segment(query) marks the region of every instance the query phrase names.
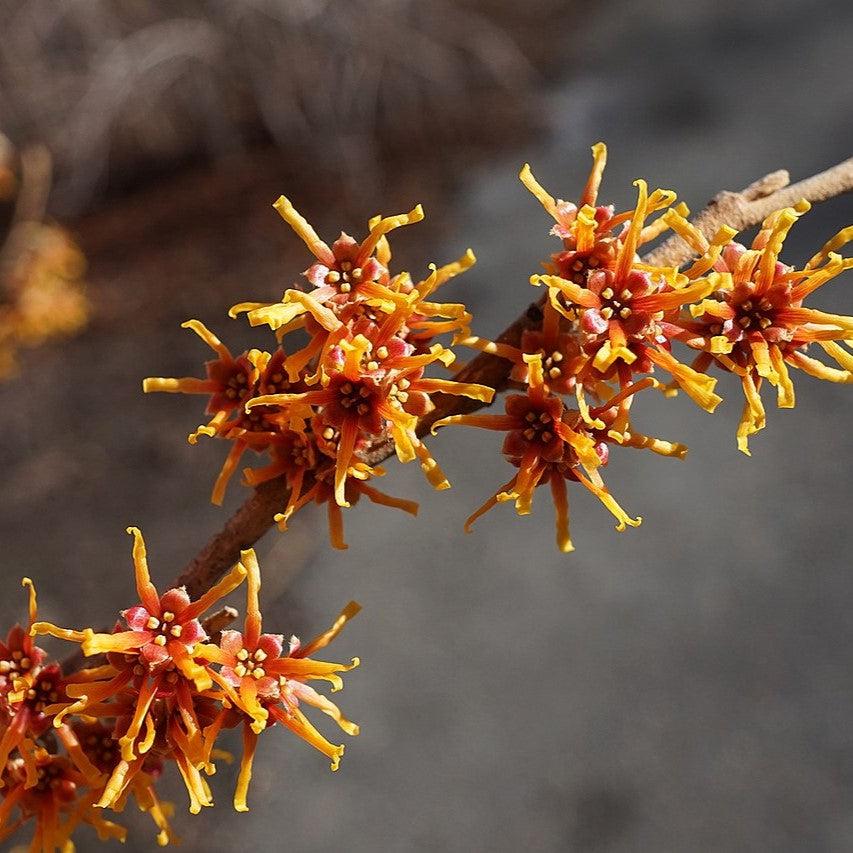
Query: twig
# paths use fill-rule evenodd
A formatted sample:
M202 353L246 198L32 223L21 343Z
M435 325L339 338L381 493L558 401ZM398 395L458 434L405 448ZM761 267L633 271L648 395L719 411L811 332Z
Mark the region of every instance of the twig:
M759 224L769 213L803 200L818 202L853 190L853 157L826 171L790 186L787 171L778 171L768 175L739 192L721 191L692 221L709 239L723 223L740 230ZM219 579L238 559L240 550L251 546L273 525L273 516L286 504L288 489L284 478L278 478L261 485L229 520L224 527L186 567L176 583L186 585L191 597L199 595ZM482 352L452 378L457 381L485 384L500 392L507 387L512 364L502 358ZM483 403L465 398L436 394L436 409L420 420L417 431L422 437L437 420L451 414L468 413L483 407ZM679 266L694 256L692 249L679 237L672 237L644 258L644 262L666 266ZM497 337L500 342L518 346L524 331L538 326L542 318L541 302L533 304ZM393 453L391 441L382 441L372 448L365 460L375 466Z
M284 478L276 478L258 486L252 495L227 522L224 528L190 562L176 581L175 586L185 586L191 598L195 598L211 587L238 560L240 551L252 546L273 525L273 517L287 503L288 489Z
M853 190L853 157L827 170L790 186L788 172L781 170L768 175L738 193L724 191L716 195L704 210L693 219L694 223L709 239L721 225L727 225L738 230L749 228L760 223L773 211L793 205L803 199L812 202L820 202ZM645 258L648 263L664 266L677 266L688 260L692 253L689 248L680 237L675 236L668 239Z
M225 606L207 617L203 622L203 629L210 639L210 641L218 644L220 638L221 632L231 624L238 618L239 614L237 610L230 606Z

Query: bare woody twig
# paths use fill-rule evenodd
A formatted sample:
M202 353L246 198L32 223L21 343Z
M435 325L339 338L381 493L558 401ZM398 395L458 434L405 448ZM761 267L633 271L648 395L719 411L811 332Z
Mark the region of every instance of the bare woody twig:
M759 224L770 213L804 199L817 203L853 190L853 157L821 173L790 186L788 173L783 170L771 173L739 192L721 191L692 221L709 238L724 224L740 230ZM286 504L288 489L283 477L261 485L185 568L176 584L185 585L193 598L209 588L238 560L240 550L252 546L273 524L273 516ZM510 362L497 356L481 353L454 375L453 380L487 385L498 391L504 390L509 382ZM423 436L437 420L451 414L469 413L482 407L483 403L465 398L436 394L436 409L420 420L417 432ZM691 249L680 237L672 237L646 256L644 262L665 266L680 266L694 254ZM518 346L524 331L538 326L542 318L541 302L533 304L498 336L500 342ZM393 454L393 445L389 442L380 442L372 449L365 461L374 466Z

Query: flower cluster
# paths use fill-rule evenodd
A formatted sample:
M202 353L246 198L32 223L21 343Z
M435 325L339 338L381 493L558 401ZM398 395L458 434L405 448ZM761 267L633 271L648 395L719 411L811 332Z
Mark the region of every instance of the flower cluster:
M18 624L10 630L4 642L0 642L0 812L0 840L7 839L28 821L35 825L30 851L71 851L70 838L80 823L93 826L101 839L114 838L124 840L125 830L107 819L95 806L104 777L93 760L94 756L80 727L66 723L54 724L52 708L67 700L66 681L58 663L47 661L45 652L35 644L31 633L37 618L37 598L32 581L25 577L22 584L29 590L29 620L26 629ZM161 814L154 805L154 814Z
M618 519L618 530L639 524L622 510L603 485L599 469L607 464L611 445L646 448L665 456L684 458L686 447L643 435L632 424L628 413L636 392L654 386L670 397L680 389L709 413L722 401L715 391L716 380L706 373L712 363L740 377L747 402L738 432L738 447L748 454L747 437L765 425L759 391L763 378L777 387L779 406L793 406L794 397L787 364L834 382L853 380L853 356L840 342L853 339L853 318L802 308L803 298L853 264L836 251L853 237L853 227L840 231L799 271L778 261L785 235L808 204L778 211L767 218L749 250L733 240L737 232L723 225L710 241L685 218L689 212L670 190L649 191L645 181L637 180L637 206L622 213L597 201L607 148L600 142L593 147L593 168L577 204L552 198L525 164L519 178L555 220L551 233L562 241L562 249L543 264L547 274L531 276L531 284L547 286L541 328L525 331L519 347L471 336L460 343L512 361L512 377L527 393L508 397L504 416L462 415L441 419L434 425L461 424L508 431L502 453L520 471L467 520L466 527L498 502L514 501L518 514L529 513L535 486L550 483L557 514L557 541L561 550L570 551L566 480L577 481L598 497ZM653 265L640 259L639 248L669 230L685 240L698 258L684 269ZM839 363L840 369L828 367L804 353L815 342ZM690 366L676 359L671 350L676 341L701 352ZM650 377L657 367L671 375L665 386ZM563 397L568 395L577 408L567 408Z
M345 733L356 735L359 728L344 718L335 704L310 686L309 681L328 681L336 691L342 687L340 674L358 666L358 658L347 664L315 660L312 655L330 643L359 608L354 602L347 606L330 629L303 647L296 638L263 633L259 605L260 573L254 551L242 551L240 562L210 590L192 601L184 588L173 588L160 595L150 580L144 541L138 528L128 528L134 539L133 553L138 603L121 612L121 620L110 633L62 628L37 619L35 591L30 580L30 618L28 628L15 627L0 648L1 773L0 837L6 837L30 819L36 823L32 850L64 850L77 824L89 823L104 837L124 838L124 830L103 817L103 808L121 812L131 796L156 824L158 844L167 845L174 837L168 819L172 809L157 796L155 783L169 764L177 767L186 788L192 814L214 803L206 778L215 772L215 760L231 757L216 746L221 731L242 725L244 749L234 803L237 811L247 811L246 799L258 737L276 724L290 730L327 756L336 770L345 747L329 742L304 715L303 706L315 707L333 718ZM208 638L202 618L212 605L247 580L248 593L244 631L224 630L220 637ZM33 642L34 635L50 635L78 644L84 656L100 658L94 665L64 676L58 664L44 664L45 654Z
M243 471L246 484L255 486L277 477L285 478L290 497L275 518L282 530L296 511L312 500L327 504L332 545L343 549L342 509L362 496L415 514L417 505L381 493L368 483L381 469L370 465L374 449L392 444L401 462L417 460L436 489L448 488L448 480L422 442L417 421L434 409L435 392L490 403L495 392L487 386L424 376L430 365L450 366L455 354L434 338L450 333L451 341L510 361L510 378L523 393L508 396L505 415L452 415L437 419L432 429L453 423L507 431L502 453L519 472L466 521L466 528L498 502L513 501L519 514L529 513L536 486L549 482L556 508L559 548L569 552L567 481L578 482L615 514L619 531L641 523L621 509L600 476L613 446L649 449L661 455L684 458L685 445L644 435L629 415L636 393L653 387L669 398L682 391L709 414L722 402L710 366L739 376L746 402L737 434L738 447L748 455L748 438L766 424L760 390L764 379L777 388L780 408L795 404L789 366L834 382L853 382L853 318L803 307L804 298L853 264L837 253L853 236L853 227L840 231L800 270L778 259L790 227L809 208L806 202L770 214L749 249L734 240L738 232L725 224L708 236L687 220L689 211L671 190L652 189L638 179L635 207L620 211L598 199L608 151L598 142L588 180L576 203L553 198L525 165L518 176L554 220L551 232L562 244L529 282L544 289L541 324L524 332L517 346L471 335L471 316L461 304L431 301L436 288L474 263L472 252L415 283L407 272L392 273L388 232L423 218L420 205L406 214L370 220L368 234L360 243L343 233L330 247L283 196L273 205L311 251L315 261L304 272L307 288L288 288L277 303L240 303L230 315L246 314L251 325L269 327L280 344L274 352L252 349L236 357L198 320L185 323L216 351L205 378L146 379L144 390L207 394L209 421L189 436L190 443L207 434L231 441L231 449L212 492L218 504L246 449L267 455L267 465ZM682 268L655 264L639 255L642 248L666 234L687 244L695 259ZM820 346L839 366L830 367L806 353L811 344ZM673 354L675 344L699 352L686 364ZM302 347L290 349L291 333L303 334Z
M794 222L811 207L804 201L793 207L776 211L766 219L749 249L737 242L730 242L713 264L719 275L714 291L706 298L688 307L692 319L684 318L674 337L701 352L692 365L696 370L705 370L713 364L739 377L746 401L737 434L738 447L749 456L748 438L766 425L765 411L759 393L764 379L777 388L777 406L790 409L796 404L793 386L788 365L821 379L848 384L853 382L853 355L848 349L853 338L853 318L804 307L804 299L853 264L853 259L841 257L836 251L853 239L853 225L838 232L799 270L778 260L786 237ZM672 228L700 252L705 247L701 236L695 227L674 212L668 215ZM839 366L831 367L807 354L808 346L818 344Z
M82 278L85 267L85 258L66 232L56 225L28 222L17 225L3 247L6 263L0 263L0 379L9 377L16 371L19 349L37 347L52 339L73 335L86 325L89 309Z
M275 333L279 346L272 352L255 348L236 356L211 332L195 319L185 323L213 349L217 357L206 364L206 378L146 378L143 390L207 395L210 420L188 436L192 444L202 435L226 439L232 446L214 487L212 501L221 504L228 483L247 449L268 456L268 465L244 471L245 483L255 486L278 476L286 477L290 498L275 519L283 530L294 513L312 500L327 505L331 540L334 547L345 548L341 510L362 497L415 514L418 505L383 494L368 482L384 471L364 461L371 447L390 440L401 462L418 461L432 486L442 490L450 483L416 433L417 419L433 409L432 395L439 393L464 396L489 403L495 393L488 387L425 376L430 365L448 366L456 359L452 350L434 339L448 333L454 342L470 336L470 315L462 304L436 302L431 297L440 286L475 263L472 252L416 281L408 272L390 272L391 251L386 234L424 218L420 205L403 215L371 219L367 236L360 243L344 233L329 247L283 195L274 206L307 246L316 260L304 271L308 289L288 288L276 303L242 303L231 308L231 317L246 313L251 326L266 326ZM290 340L301 334L303 346L291 347Z

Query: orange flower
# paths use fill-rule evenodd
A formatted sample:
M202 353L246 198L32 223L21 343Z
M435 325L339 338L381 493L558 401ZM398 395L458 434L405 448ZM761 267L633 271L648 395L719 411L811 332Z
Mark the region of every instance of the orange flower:
M348 547L345 541L342 510L335 499L334 481L341 434L339 429L322 423L318 417L314 417L311 431L286 434L271 448L272 462L263 468L244 470L244 481L252 487L279 476L285 476L290 490L288 501L283 511L273 516L281 531L286 530L289 519L299 510L312 501L326 505L331 546L344 551ZM344 495L348 506L355 505L362 496L377 504L398 509L417 516L418 503L391 496L368 484L371 477L384 476L385 470L378 466L371 467L354 459L346 472ZM435 465L430 469L427 463L421 462L428 477L442 472ZM355 445L356 454L366 447L366 441L360 438Z
M231 315L246 312L252 325L269 325L281 343L288 333L302 329L310 338L305 346L288 354L282 346L272 355L256 348L236 357L199 321L186 322L219 356L207 365L207 378L148 378L143 390L206 394L211 420L189 436L193 444L201 434L231 440L231 448L213 488L212 501L219 505L246 449L268 455L268 463L256 469L244 469L246 485L256 486L274 477L285 476L290 493L285 507L274 517L283 531L290 517L311 499L327 505L332 546L345 549L341 510L365 494L371 501L415 513L418 505L385 495L365 482L382 471L363 462L372 447L390 439L401 462L417 461L435 489L448 489L449 481L415 431L418 419L433 409L432 394L464 395L488 403L495 393L490 387L424 376L430 364L451 365L456 357L450 349L432 340L449 333L455 342L470 335L471 316L462 304L434 301L435 291L476 262L470 249L458 260L440 267L430 265L430 275L416 282L408 272L390 273L391 250L386 235L397 227L419 221L423 215L420 205L405 215L370 220L370 234L360 244L345 234L330 247L322 241L284 196L274 205L318 258L305 274L315 289L308 293L290 288L278 303L242 303L232 308Z
M618 520L617 531L639 525L642 518L632 519L618 504L604 485L598 469L608 463L609 443L649 449L662 455L684 457L686 447L645 436L628 427L626 402L637 392L655 384L650 377L626 387L602 405L591 409L584 404L579 411L567 410L562 400L548 391L543 374L541 354L523 356L530 372L526 395L511 395L506 399L506 415L455 415L437 421L433 429L450 424L467 425L508 432L503 447L504 456L520 470L513 478L498 489L464 524L467 533L478 518L498 503L513 500L519 516L530 513L536 487L546 482L550 484L556 511L557 543L562 552L574 550L569 531L567 480L578 482L597 497Z
M853 238L853 226L841 230L799 271L778 260L790 227L811 207L804 201L796 206L774 212L765 221L749 250L737 243L728 245L720 258L712 258L718 274L712 295L689 308L694 321L684 320L679 338L690 346L703 351L693 366L704 371L712 362L740 377L746 402L737 435L739 449L749 455L748 437L763 428L767 420L759 392L764 379L777 388L777 404L781 409L795 406L794 387L787 367L792 366L818 378L841 383L853 383L853 355L840 343L853 340L853 318L803 307L803 299L853 265L853 260L840 257L836 251ZM701 248L696 230L690 223L673 219L674 228L686 239ZM835 360L840 368L829 367L806 354L807 347L816 344Z
M691 280L692 272L678 273L674 270L641 264L636 253L641 238L645 216L651 208L645 181L636 181L639 191L638 203L623 237L617 241L612 263L589 272L583 285L554 275L532 276L531 283L548 285L551 305L568 319L575 323L583 346L600 378L609 378L617 360L632 368L618 372L619 383L624 387L632 372L647 372L654 364L667 371L692 399L708 411L713 411L722 399L713 392L715 380L676 361L668 351L673 323L681 306L697 301L710 294L717 285L717 275ZM735 232L722 228L714 245L716 249Z
M121 796L110 804L115 811L122 811L128 795L132 794L140 810L149 814L158 830L157 840L160 847L178 841L171 828L169 818L174 811L171 803L161 801L155 789L155 783L162 773L164 766L164 760L149 753L146 757L135 762L134 770L124 777L124 789ZM117 767L121 766L120 746L116 735L98 720L87 718L62 727L59 732L66 731L64 741L68 750L78 756L78 761L88 760L106 779L112 777ZM103 782L97 787L98 791L104 787ZM72 738L67 737L70 731Z
M675 193L658 189L649 194L645 181L636 181L639 191L636 208L616 214L612 206L597 205L598 191L606 160L606 147L600 142L593 147L594 165L586 186L577 204L554 199L534 178L527 164L520 173L521 180L557 222L551 232L563 240L563 250L544 265L548 275L532 275L530 283L549 287L546 323L555 331L559 324L547 315L556 311L570 322L575 345L566 352L555 349L563 357L571 355L573 383L601 398L601 382L617 381L620 387L628 386L635 375L654 371L655 365L671 373L677 384L702 407L711 412L721 400L713 391L716 381L675 360L670 352L670 339L680 330L674 326L680 306L701 299L714 290L714 278L702 278L735 232L722 227L710 245L705 241L706 257L680 274L676 269L644 265L637 254L640 247L672 227L669 214L687 215L685 205L673 206ZM666 212L648 225L647 216L662 210ZM556 373L562 369L553 363L545 368Z
M37 737L50 727L50 721L45 711L46 707L64 697L60 668L56 664L42 665L46 653L35 645L29 632L37 618L37 599L34 585L29 578L24 578L22 584L29 592L29 617L27 630L17 624L9 633L5 643L0 642L0 725L2 732L0 739L0 772L10 757L26 738Z
M373 220L368 236L360 243L344 233L330 246L321 240L309 223L303 218L284 195L272 205L303 241L317 260L303 274L315 290L307 294L293 289L286 290L280 303L242 303L233 307L229 314L247 312L251 325L268 325L275 330L288 327L308 313L329 332L341 324L335 319L335 312L356 301L373 301L390 308L401 301L399 294L387 286L388 270L376 256L382 249L385 235L396 228L421 221L424 213L419 204L407 214Z
M281 406L286 410L308 406L318 412L320 424L340 431L335 468L335 501L340 506L349 506L345 492L346 478L355 457L357 441L366 437L381 437L386 430L391 434L400 461L407 462L418 458L432 471L436 470L435 462L415 435L417 416L431 409L430 394L438 391L490 401L495 391L486 386L423 378L423 368L430 363L444 359L445 349L437 344L425 355L407 355L405 347L399 351L390 349L390 338L379 346L375 355L372 342L359 333L351 342L342 341L340 345L342 358L340 369L327 373L323 388L294 394L259 395L246 403L247 412L257 406ZM440 473L430 480L439 488L446 488L446 479Z
M291 387L283 375L283 353L278 352L274 356L257 350L252 350L235 357L213 332L197 320L188 320L181 327L191 329L216 352L217 358L206 363L207 378L145 378L142 389L146 393L158 392L208 395L207 414L212 416L208 423L200 426L188 436L188 442L195 445L200 436L219 436L233 441L234 445L221 470L213 489L212 502L218 505L222 503L227 485L247 447L262 450L270 443L275 427L262 418L263 412L256 413L254 422L248 419L243 408L245 403L258 389L262 381L267 392L271 387L277 390ZM272 376L278 377L278 384L273 381Z
M211 606L238 586L246 575L246 569L239 563L217 584L195 601L191 601L183 588L170 589L161 596L150 581L145 545L140 531L132 526L128 531L134 538L133 554L139 603L121 613L129 630L118 629L109 634L95 632L89 628L79 631L60 628L48 622L35 622L30 629L33 634L47 634L79 644L85 656L108 654L109 664L90 670L84 670L68 680L65 691L75 702L54 704L46 710L56 714L54 725L59 727L66 716L85 714L97 706L128 691L133 697L131 718L125 733L119 740L123 762L131 762L151 748L157 727L152 708L158 698L172 696L188 718L193 718L192 696L208 690L213 683L209 667L195 659L195 648L206 636L198 618Z
M230 703L243 715L243 739L244 749L234 802L236 811L248 811L246 800L259 735L276 722L289 729L331 759L333 771L337 769L345 746L332 744L320 734L300 709L300 702L319 709L336 721L340 728L350 735L358 735L358 727L344 718L337 706L305 682L313 680L329 681L335 690L343 687L339 674L348 671L360 664L356 657L350 664L329 663L312 659L310 655L328 645L361 607L352 601L341 613L331 628L304 647L292 636L285 655L283 635L263 634L258 595L261 582L255 551L241 551L241 561L248 569L247 602L244 631L224 630L219 646L205 645L200 653L208 660L222 666L215 680L229 691L223 710L204 733L209 749L228 719Z
M586 185L579 198L577 204L553 198L535 179L528 164L524 165L519 175L521 181L556 221L550 233L563 241L563 251L552 255L550 262L543 264L547 272L584 287L590 273L603 269L610 269L615 265L620 242L625 240L627 232L615 233L627 222L637 222L639 213L640 227L630 237L634 249L658 236L667 228L661 219L643 228L642 220L651 213L670 206L675 201L675 194L667 190L656 190L644 202L643 209L638 208L616 214L613 205L601 205L597 203L598 192L606 163L607 150L603 142L593 145L593 166ZM684 205L678 208L686 212Z
M116 839L124 842L127 830L104 818L93 805L98 796L94 792L101 780L101 774L83 755L73 736L67 730L63 733L68 743L78 746L69 750L68 756L55 754L27 739L21 745L21 757L10 763L5 773L2 804L0 802L0 840L7 838L25 823L31 820L35 823L35 831L30 850L48 853L73 851L74 847L69 838L81 823L93 826L101 840ZM20 815L17 821L10 820L16 808Z

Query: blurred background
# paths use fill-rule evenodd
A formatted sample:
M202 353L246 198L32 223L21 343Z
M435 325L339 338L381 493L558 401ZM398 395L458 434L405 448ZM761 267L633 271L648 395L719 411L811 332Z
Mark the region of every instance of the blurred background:
M128 601L132 583L128 523L143 527L156 580L166 585L246 496L236 481L223 510L206 503L225 448L212 442L189 448L184 439L202 415L196 399L141 395L142 377L193 375L208 353L179 323L198 316L237 348L260 339L225 314L237 300L277 298L307 264L304 249L269 205L284 191L323 235L361 234L367 217L424 204L428 219L395 235L395 258L417 275L473 247L480 262L447 291L474 311L477 332L494 335L533 297L526 278L556 245L543 212L515 178L524 160L555 195L574 197L589 171L589 145L602 138L611 149L602 198L627 206L636 176L675 190L696 211L719 189L738 189L778 167L804 178L851 155L853 6L844 0L770 2L415 0L3 0L0 5L0 130L16 145L45 144L55 164L48 211L65 225L88 258L89 325L80 335L23 354L18 377L0 385L2 625L25 617L20 575L36 579L43 617L67 625L101 624ZM794 411L768 410L768 428L752 440L751 460L735 451L740 389L722 378L723 405L713 419L684 399L639 399L635 415L642 430L691 445L684 463L626 450L612 455L606 482L642 526L619 535L595 499L572 494L574 555L556 553L550 502L543 497L527 519L500 506L465 537L461 521L506 477L499 436L447 429L430 444L455 486L434 494L415 467L388 463L387 491L422 501L418 520L362 503L346 514L349 552L329 548L323 511L302 511L285 537L272 532L259 545L268 625L312 637L352 597L365 609L335 644L333 658L362 657L339 702L363 726L334 777L323 758L287 734L268 736L257 761L248 817L229 810L235 772L223 766L213 781L219 807L191 819L179 783L169 783L185 850L408 851L845 851L853 849L853 596L850 469L851 391L799 375ZM792 231L785 259L800 262L853 217L853 197L822 203ZM853 314L849 273L814 299L824 309ZM153 849L151 825L128 811L131 852ZM79 850L101 849L84 833Z

